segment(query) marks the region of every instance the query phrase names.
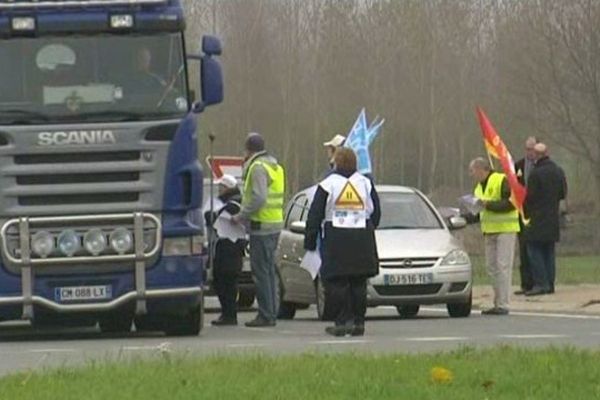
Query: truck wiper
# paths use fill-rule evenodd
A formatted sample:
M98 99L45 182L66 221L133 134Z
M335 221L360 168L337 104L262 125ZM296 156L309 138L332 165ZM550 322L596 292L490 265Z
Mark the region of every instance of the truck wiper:
M0 109L0 119L1 123L6 124L30 124L34 122L45 122L49 121L49 116L40 112L30 110L22 109Z
M130 111L112 110L107 111L87 112L72 115L73 118L83 119L87 119L100 118L109 120L117 122L136 121L148 119L148 114L137 112Z

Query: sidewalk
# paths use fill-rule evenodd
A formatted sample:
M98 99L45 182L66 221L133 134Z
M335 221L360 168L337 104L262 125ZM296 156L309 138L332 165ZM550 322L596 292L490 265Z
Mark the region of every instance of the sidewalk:
M512 295L510 309L515 311L548 312L587 314L596 314L600 315L600 285L596 284L584 284L580 285L558 285L554 294L548 295L528 297L521 295ZM473 291L473 306L480 309L492 306L493 296L493 292L491 286L474 286ZM519 289L516 285L511 292L513 293Z

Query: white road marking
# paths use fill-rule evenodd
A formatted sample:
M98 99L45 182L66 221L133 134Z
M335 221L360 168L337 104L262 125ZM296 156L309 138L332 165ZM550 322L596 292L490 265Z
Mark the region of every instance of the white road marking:
M158 346L126 346L122 347L122 350L127 351L153 351L158 350L161 348Z
M31 349L26 352L31 353L72 353L77 351L74 349L66 349L54 348L51 348L47 349Z
M227 344L226 347L229 348L236 348L255 347L265 347L268 345L261 343L234 343L232 344Z
M464 337L414 337L410 338L398 338L398 340L406 341L425 342L446 341L463 341L471 339L472 338Z
M308 343L311 344L322 345L337 344L363 344L370 343L370 341L366 340L349 340L340 339L336 340L326 340L312 341Z
M537 312L515 311L510 311L509 315L518 316L526 316L541 317L556 318L575 319L579 319L600 320L600 315L575 314L553 313ZM439 308L432 308L429 307L420 309L424 311L442 313L446 314L448 310ZM472 314L480 315L482 311L478 310L473 310Z
M560 334L505 334L503 335L498 335L496 336L500 338L515 339L548 339L561 338L565 338L569 337L568 335Z

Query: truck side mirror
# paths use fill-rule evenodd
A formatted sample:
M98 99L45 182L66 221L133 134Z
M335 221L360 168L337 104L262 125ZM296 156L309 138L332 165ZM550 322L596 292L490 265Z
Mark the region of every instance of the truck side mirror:
M207 106L222 103L224 95L223 90L223 79L221 66L217 60L208 55L203 55L201 59L200 72L201 94L201 100L204 106Z
M220 63L213 57L221 55L222 51L221 41L216 37L208 35L203 36L201 45L202 55L188 54L187 58L190 60L200 60L200 92L201 98L199 102L194 103L193 112L200 113L204 110L206 106L217 104L223 101L224 94L223 89L223 78L222 69Z

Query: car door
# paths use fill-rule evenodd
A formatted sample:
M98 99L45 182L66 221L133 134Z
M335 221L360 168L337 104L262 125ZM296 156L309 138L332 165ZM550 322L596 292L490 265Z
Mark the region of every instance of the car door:
M304 237L303 233L292 231L292 223L300 221L306 221L309 206L307 194L302 192L294 196L288 207L285 220L285 226L281 234L279 245L280 246L278 267L281 280L283 287L283 297L285 301L297 303L309 304L314 302L314 292L312 279L309 273L300 266L301 261L304 254Z

